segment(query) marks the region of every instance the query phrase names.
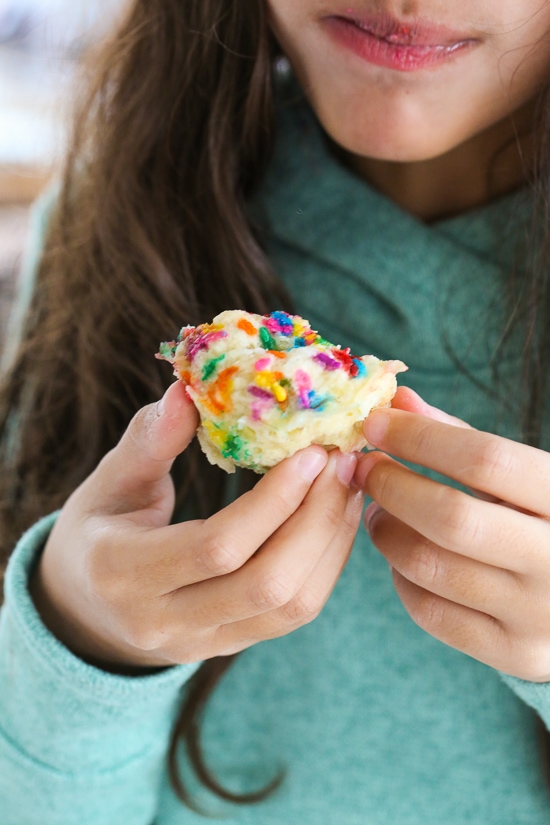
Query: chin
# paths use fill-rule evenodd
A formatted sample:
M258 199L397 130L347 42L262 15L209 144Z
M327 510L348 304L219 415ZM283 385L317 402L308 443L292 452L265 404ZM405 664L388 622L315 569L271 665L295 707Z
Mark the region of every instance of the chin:
M415 140L410 138L405 141L395 139L392 135L378 134L372 137L360 136L351 137L338 135L329 132L331 138L343 149L353 155L361 157L399 163L410 163L431 160L444 154L452 148L445 145L435 147L432 142L427 142L419 138Z
M447 152L463 141L463 132L468 132L467 123L462 130L459 123L453 123L448 112L442 112L440 106L430 105L433 101L417 101L411 96L374 93L368 100L363 89L359 94L346 95L341 89L335 89L332 94L317 94L315 87L310 87L312 93L307 96L321 124L333 141L346 151L359 156L388 161L403 162L413 162L431 159Z
M426 129L425 125L412 124L408 125L401 122L397 125L385 121L381 122L376 118L365 118L360 124L355 117L352 126L347 127L345 119L327 118L320 117L321 124L332 140L344 150L354 155L379 160L407 163L431 160L448 152L461 142L455 135L434 134L434 130Z

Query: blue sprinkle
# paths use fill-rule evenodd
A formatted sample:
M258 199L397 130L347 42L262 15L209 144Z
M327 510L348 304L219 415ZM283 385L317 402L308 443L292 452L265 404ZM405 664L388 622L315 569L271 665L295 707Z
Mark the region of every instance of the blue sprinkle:
M288 314L284 312L280 311L275 311L271 313L271 317L278 323L281 328L281 333L287 336L291 335L294 327L293 322Z
M318 395L315 391L311 390L308 394L309 402L309 407L320 412L324 411L324 405L330 400L330 396L322 396Z
M354 358L353 363L357 366L358 370L358 371L355 377L366 377L367 373L366 367L365 366L363 362L359 359Z

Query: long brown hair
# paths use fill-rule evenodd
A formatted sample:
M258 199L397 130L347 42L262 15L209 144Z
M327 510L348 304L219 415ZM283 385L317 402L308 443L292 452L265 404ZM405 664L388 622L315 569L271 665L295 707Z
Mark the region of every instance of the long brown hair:
M276 48L268 28L264 0L134 0L111 40L94 59L91 84L76 116L74 133L19 349L5 378L0 395L0 515L1 569L21 532L43 514L57 508L116 443L137 408L158 399L172 379L165 365L142 355L155 352L159 342L187 323L196 324L231 306L261 312L289 304L274 278L246 206L269 161L274 130L271 71ZM192 804L177 772L177 741L183 738L199 778L216 793L234 801L256 801L264 792L241 797L225 791L209 773L200 748L197 723L207 697L231 660L215 659L201 666L190 686L170 747L170 774L181 799ZM220 507L224 477L191 448L177 462L174 470L180 495L193 495L203 517ZM548 331L533 350L534 330L548 329L540 323L540 278L546 286L548 277L539 266L530 286L524 287L525 305L531 312L526 351L527 375L540 375L538 353L548 350ZM548 205L548 174L541 189ZM541 387L537 377L536 394L540 401Z
M92 471L104 453L115 445L136 409L159 398L172 380L169 369L152 357L161 340L176 334L182 324L197 324L232 306L262 313L285 304L285 296L273 275L247 211L247 203L269 160L274 127L271 74L274 50L263 1L241 3L226 0L134 0L113 37L93 59L91 85L75 118L74 133L19 349L2 385L0 400L1 465L0 494L1 570L19 534L40 516L61 506L74 488ZM221 659L204 664L193 682L175 733L184 737L198 773L217 792L237 801L252 801L257 795L233 797L211 779L201 754L196 718L208 692L231 660ZM180 495L193 495L203 517L219 509L225 476L192 447L177 462L174 470ZM179 795L189 801L177 773L175 743L171 749L171 771Z

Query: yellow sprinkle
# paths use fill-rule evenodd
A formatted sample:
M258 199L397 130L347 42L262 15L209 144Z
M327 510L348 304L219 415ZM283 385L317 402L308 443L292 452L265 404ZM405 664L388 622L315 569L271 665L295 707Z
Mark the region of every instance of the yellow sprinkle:
M257 373L256 378L256 384L261 388L266 389L270 389L273 383L273 377L272 372L264 371Z
M274 392L275 397L278 402L282 402L286 400L288 395L286 390L278 384L274 384L272 388L273 394Z
M213 443L219 448L221 448L225 442L226 437L226 433L220 428L215 426L211 421L205 420L203 426L210 438Z

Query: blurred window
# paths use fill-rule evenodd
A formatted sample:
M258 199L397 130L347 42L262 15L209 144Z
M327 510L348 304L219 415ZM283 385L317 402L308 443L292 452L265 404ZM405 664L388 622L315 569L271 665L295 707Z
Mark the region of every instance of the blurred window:
M67 116L66 105L78 60L88 46L108 31L122 6L122 0L0 0L0 173L10 166L48 169L62 156L64 148L64 124ZM0 201L3 190L0 183Z
M55 173L66 147L66 126L73 95L72 88L79 60L86 49L110 30L125 0L0 0L0 350L6 333L7 321L15 290L15 279L26 240L30 204Z

